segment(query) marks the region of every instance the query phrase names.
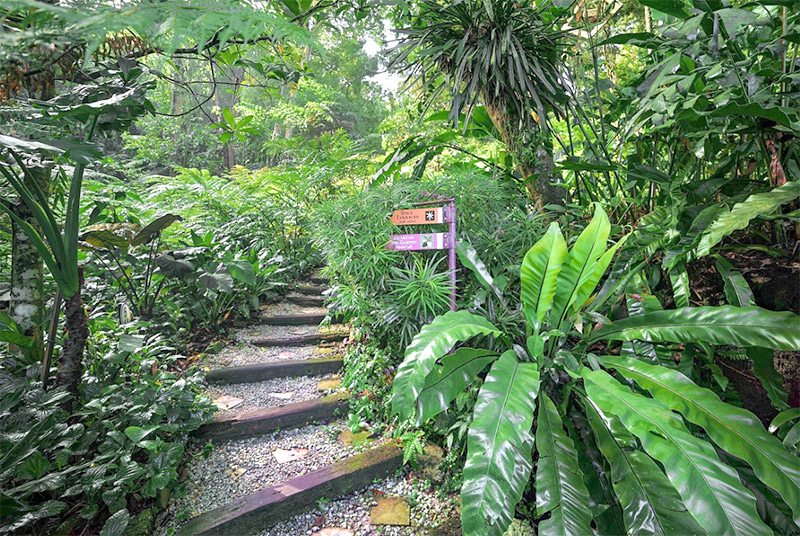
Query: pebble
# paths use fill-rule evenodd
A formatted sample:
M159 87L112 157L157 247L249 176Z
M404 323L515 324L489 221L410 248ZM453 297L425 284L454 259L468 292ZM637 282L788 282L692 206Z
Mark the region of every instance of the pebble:
M272 347L262 348L243 343L239 343L235 345L228 346L219 353L214 355L208 355L200 364L213 369L228 366L237 366L286 360L310 359L318 356L314 354L315 346L281 347Z
M334 373L327 375L277 378L260 382L209 386L205 393L212 400L224 395L227 395L244 399L242 403L226 411L218 411L215 415L223 415L267 407L276 407L311 400L324 395L318 391L318 383L322 381L331 380L337 377Z
M314 307L302 306L288 302L280 302L261 307L262 316L282 316L289 315L312 314L327 314L328 310L324 307Z

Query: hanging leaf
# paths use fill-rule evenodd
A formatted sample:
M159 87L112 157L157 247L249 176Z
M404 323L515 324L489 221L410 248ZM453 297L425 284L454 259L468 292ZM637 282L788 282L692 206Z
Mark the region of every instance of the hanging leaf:
M591 335L590 342L601 339L626 341L635 340L650 340L656 342L666 341L691 343L702 342L721 345L748 346L759 346L781 350L793 350L800 347L800 316L787 312L775 312L757 307L744 307L723 306L721 307L690 307L673 310L655 311L618 320L599 329Z
M724 293L729 304L740 307L755 306L755 300L752 291L741 273L737 270L722 256L715 255L715 265L718 272L723 279L724 283Z
M472 271L480 283L488 290L492 291L501 302L505 301L502 290L496 285L492 276L475 249L470 243L463 240L459 240L456 248L456 252L462 265L466 267Z
M582 473L579 467L573 441L564 433L563 425L556 407L545 393L541 393L537 420L536 441L539 457L535 481L537 515L542 516L549 513L550 517L540 522L538 526L538 534L542 536L558 535L567 536L592 533L591 527L592 515L589 509L589 493L585 486Z
M493 365L478 395L467 443L467 458L463 472L464 480L461 493L462 507L462 528L465 536L502 536L512 520L515 505L520 499L531 472L531 452L534 440L531 431L539 380L539 373L535 364L519 362L513 351L506 351Z
M724 536L772 535L772 531L761 521L756 510L754 497L740 482L738 476L734 470L719 460L712 446L708 443L690 434L679 417L658 401L632 392L602 370L591 371L584 369L581 375L584 379L587 394L594 404L605 413L615 415L629 431L638 438L646 452L661 463L670 481L682 498L687 508L709 534Z
M500 331L484 318L465 311L452 311L435 318L433 322L423 327L406 349L404 361L399 368L393 384L392 409L396 414L408 417L412 415L416 407L416 400L424 386L426 377L432 370L437 360L448 352L457 343L479 335L502 335Z
M685 266L683 262L677 262L674 267L669 273L669 276L672 287L675 304L676 307L689 307L690 288L688 274ZM740 304L733 304L738 306Z
M432 417L447 409L452 401L467 387L474 382L479 372L489 363L498 357L496 353L491 351L467 348L460 348L453 353L442 358L442 365L434 367L427 377L424 386L417 399L417 424L420 425Z
M135 237L131 241L131 246L137 246L143 244L156 235L177 221L181 221L184 219L181 216L173 214L167 214L158 218L147 225L137 233Z
M701 257L710 253L712 248L720 242L726 236L737 230L746 228L752 219L763 214L768 214L776 210L782 205L800 197L800 181L788 182L770 191L751 195L744 201L736 204L728 211L722 212L706 230L696 248L696 256Z
M627 378L635 381L650 392L656 399L669 408L679 412L688 420L702 427L713 441L723 449L744 460L751 466L759 479L779 493L794 512L794 521L800 525L800 465L796 456L789 453L776 438L768 433L758 419L748 411L722 402L712 391L698 386L680 372L632 360L605 355L602 359L604 365L615 369Z

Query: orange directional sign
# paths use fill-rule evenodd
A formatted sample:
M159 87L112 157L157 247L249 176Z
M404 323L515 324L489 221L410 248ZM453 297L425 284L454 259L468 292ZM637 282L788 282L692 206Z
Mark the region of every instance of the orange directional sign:
M431 224L437 224L446 222L443 207L432 207L427 208L400 210L394 212L391 219L392 223L396 225L408 225Z

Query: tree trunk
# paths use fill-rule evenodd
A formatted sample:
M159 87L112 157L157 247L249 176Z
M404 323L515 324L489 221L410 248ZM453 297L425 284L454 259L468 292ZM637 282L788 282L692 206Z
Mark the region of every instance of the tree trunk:
M567 192L565 188L551 185L555 178L554 173L554 165L551 152L542 139L541 132L533 132L527 137L533 142L531 146L524 146L522 133L511 127L509 116L503 105L493 102L489 99L483 98L484 105L490 118L500 137L510 153L514 155L517 162L517 168L525 184L529 196L537 210L541 210L547 204L564 204L567 199Z
M38 359L43 355L43 326L44 314L43 263L39 252L19 225L12 221L12 243L10 316L19 325L22 332L35 341L31 353ZM30 165L31 177L48 198L51 180L51 170L45 164ZM18 217L32 226L37 232L41 233L39 226L25 203L20 198L12 208ZM25 182L30 183L30 178L26 176Z
M66 299L64 307L67 335L62 348L56 380L56 386L64 387L73 395L69 403L71 405L73 401L78 399L78 390L83 370L82 358L89 333L88 324L84 306L82 302L80 289L75 295Z

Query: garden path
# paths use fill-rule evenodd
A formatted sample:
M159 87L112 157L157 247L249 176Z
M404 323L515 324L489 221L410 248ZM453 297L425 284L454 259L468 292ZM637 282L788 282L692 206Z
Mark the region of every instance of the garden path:
M402 451L393 440L371 436L368 430L353 434L345 422L351 394L342 389L339 373L343 363L342 352L349 333L340 325L324 326L325 314L322 281L318 278L298 287L281 303L264 307L260 321L236 333L237 342L206 358L208 394L219 408L214 420L199 431L214 446L197 448L185 474L186 491L170 504L159 534L169 534L173 528L179 536L212 535L300 536L435 535L460 534L454 501L439 499L424 474L401 474Z

